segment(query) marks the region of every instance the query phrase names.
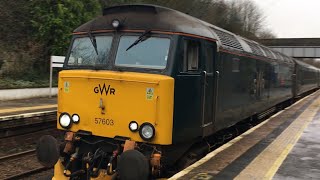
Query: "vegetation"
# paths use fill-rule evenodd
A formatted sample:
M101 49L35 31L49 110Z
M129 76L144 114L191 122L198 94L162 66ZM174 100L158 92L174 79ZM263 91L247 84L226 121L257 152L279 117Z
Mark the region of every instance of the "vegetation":
M223 28L235 33L252 39L256 39L260 37L260 35L264 35L268 34L273 36L271 31L263 28L264 22L264 17L260 10L253 1L249 0L234 0L230 1L222 0L160 0L120 0L116 1L112 0L100 0L103 7L106 7L115 5L135 3L151 4L155 4L168 7L174 9L178 10Z
M19 79L19 80L7 77L8 78L0 78L0 89L11 89L28 88L36 88L49 87L49 81L46 79L32 79L28 80L24 79ZM57 85L57 78L55 78L53 82L53 87L56 87Z
M272 32L263 28L264 20L264 16L254 3L249 0L182 0L28 0L30 1L20 0L10 1L4 0L0 0L0 6L1 10L0 17L1 24L0 29L0 55L0 88L10 88L23 87L33 87L39 85L48 84L49 70L49 57L52 55L65 55L71 38L71 33L74 28L94 17L101 14L102 7L106 7L115 5L136 3L153 4L161 5L181 11L228 30L240 35L250 38L256 39L260 37L273 37Z
M33 9L31 21L33 29L33 35L37 37L38 40L45 44L45 52L48 52L50 54L60 55L64 55L68 46L71 37L71 33L74 28L89 20L100 13L101 6L98 0L34 0L32 4Z
M71 38L71 33L74 28L87 21L100 13L101 8L99 0L31 0L27 1L21 0L12 1L0 0L0 8L2 9L0 15L0 20L2 24L0 28L0 36L5 37L0 40L0 70L0 88L12 88L23 87L34 87L48 85L49 73L49 60L51 55L65 55L69 43Z

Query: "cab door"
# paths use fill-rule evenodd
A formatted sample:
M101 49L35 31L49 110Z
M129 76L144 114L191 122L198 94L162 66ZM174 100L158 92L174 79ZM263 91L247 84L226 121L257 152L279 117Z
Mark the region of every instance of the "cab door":
M215 70L215 63L214 59L215 53L215 49L216 49L214 44L207 42L203 44L202 53L203 54L202 59L203 68L202 71L202 121L203 135L204 137L208 135L213 134L212 133L214 129L213 127L215 119L215 86L215 78L218 74Z
M179 68L179 72L175 78L174 99L174 117L173 142L176 143L184 142L190 140L195 139L202 136L202 95L203 91L202 86L203 72L202 74L203 68L201 67L202 51L201 44L201 40L193 38L187 37L183 37L181 40L179 48L180 48L179 54L180 60L177 64Z
M183 38L180 47L181 49L179 55L183 55L180 62L178 63L179 71L175 77L174 104L174 117L173 142L176 143L184 142L188 140L194 139L212 134L214 127L214 114L215 107L214 103L215 89L214 81L216 80L214 70L214 57L216 54L216 48L215 44L206 44L204 40L189 38Z

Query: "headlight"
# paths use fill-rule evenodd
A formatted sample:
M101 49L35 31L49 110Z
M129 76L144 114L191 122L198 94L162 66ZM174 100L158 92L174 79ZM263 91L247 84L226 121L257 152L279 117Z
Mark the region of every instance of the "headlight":
M59 122L61 126L61 127L66 128L66 129L71 127L72 120L71 119L70 115L67 113L62 113L59 118Z
M114 29L115 27L115 29L119 28L120 24L120 21L116 19L112 21L112 25Z
M72 117L72 121L77 124L77 122L78 124L80 120L80 116L77 114L73 114Z
M148 123L144 123L143 125L142 123L139 133L142 139L148 141L152 139L154 137L155 133L155 129L152 124Z
M129 124L129 128L132 132L136 132L138 129L138 123L135 121L131 121Z

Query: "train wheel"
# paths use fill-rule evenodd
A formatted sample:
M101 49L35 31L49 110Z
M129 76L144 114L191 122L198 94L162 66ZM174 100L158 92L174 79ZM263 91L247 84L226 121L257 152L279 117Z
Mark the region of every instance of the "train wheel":
M140 152L136 150L128 150L121 154L121 156L119 160L118 169L119 176L120 180L147 180L149 176L150 172L149 171L149 164L146 157Z

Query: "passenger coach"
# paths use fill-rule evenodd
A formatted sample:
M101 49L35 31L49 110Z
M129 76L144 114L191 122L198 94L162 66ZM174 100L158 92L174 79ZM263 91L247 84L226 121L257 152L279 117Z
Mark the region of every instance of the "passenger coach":
M144 179L163 176L171 169L185 167L209 151L213 142L212 135L217 132L233 125L246 118L262 116L284 102L290 102L293 98L318 87L320 70L299 62L255 42L244 38L190 16L174 10L162 7L149 5L125 5L105 9L103 15L83 24L74 31L70 48L64 66L64 70L59 73L58 112L57 128L66 131L64 141L58 150L56 140L48 136L42 138L38 147L38 158L44 164L49 166L55 164L54 179L65 179L70 178L87 179L95 177L102 180L107 175L122 179Z

